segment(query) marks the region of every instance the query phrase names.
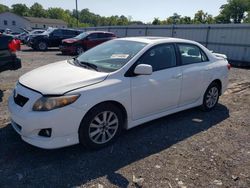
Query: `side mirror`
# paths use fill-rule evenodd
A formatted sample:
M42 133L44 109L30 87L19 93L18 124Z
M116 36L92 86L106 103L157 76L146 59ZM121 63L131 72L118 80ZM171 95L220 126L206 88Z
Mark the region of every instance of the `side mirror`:
M134 73L137 75L151 75L153 71L153 70L151 65L144 64L140 64L136 66L134 70Z

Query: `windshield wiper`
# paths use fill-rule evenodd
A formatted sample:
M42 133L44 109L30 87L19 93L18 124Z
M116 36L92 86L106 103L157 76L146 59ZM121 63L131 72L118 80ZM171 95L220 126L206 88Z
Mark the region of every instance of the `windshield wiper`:
M74 58L74 62L78 64L79 65L84 65L82 66L88 67L98 72L99 71L97 66L93 64L87 62L81 61L80 61L76 58Z

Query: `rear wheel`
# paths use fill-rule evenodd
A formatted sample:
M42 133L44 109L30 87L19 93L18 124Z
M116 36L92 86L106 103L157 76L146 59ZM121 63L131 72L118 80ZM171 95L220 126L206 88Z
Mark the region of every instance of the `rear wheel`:
M204 95L202 107L202 110L206 111L210 111L211 110L217 105L219 98L220 92L220 88L218 84L217 83L214 83L210 84L210 85L206 91Z
M121 132L123 123L124 123L123 116L123 115L120 109L116 106L112 104L107 103L103 103L91 109L82 120L79 130L79 137L80 143L90 149L98 149L106 146L115 140Z

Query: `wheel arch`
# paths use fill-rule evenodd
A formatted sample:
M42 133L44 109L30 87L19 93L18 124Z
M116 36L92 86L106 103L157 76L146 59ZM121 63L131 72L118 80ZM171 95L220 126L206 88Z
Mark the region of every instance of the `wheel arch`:
M114 105L120 109L121 109L121 111L123 115L124 124L122 128L125 129L126 129L127 125L128 114L126 108L125 110L124 104L123 106L120 102L112 100L107 100L109 101L104 101L97 104L96 104L89 109L82 119L83 122L83 120L90 112L93 108L95 108L100 105L106 104L110 104Z
M216 79L212 81L209 85L209 86L214 83L218 85L219 87L219 93L221 96L222 92L222 83L220 79Z

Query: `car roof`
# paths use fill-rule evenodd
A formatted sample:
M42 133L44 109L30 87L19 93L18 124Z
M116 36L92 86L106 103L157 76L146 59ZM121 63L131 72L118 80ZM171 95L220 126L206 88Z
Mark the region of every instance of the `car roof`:
M87 31L85 32L89 34L96 33L103 33L114 34L114 33L106 31ZM83 32L84 32L84 31L83 30Z
M148 37L130 37L115 39L118 40L123 40L139 42L150 44L165 43L163 42L172 43L177 43L175 42L182 43L189 43L198 44L194 41L183 39L178 38L164 37L152 37L154 36L150 37L150 36Z

